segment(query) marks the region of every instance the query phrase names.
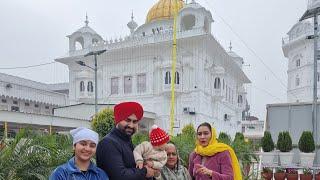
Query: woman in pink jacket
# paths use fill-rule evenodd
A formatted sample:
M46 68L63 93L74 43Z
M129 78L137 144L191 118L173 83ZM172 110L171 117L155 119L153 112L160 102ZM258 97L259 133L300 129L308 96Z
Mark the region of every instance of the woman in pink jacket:
M222 143L218 143L216 137L216 133L215 129L211 127L210 123L203 123L198 126L197 131L196 149L190 154L189 161L189 172L193 179L198 180L242 180L240 168L237 158L232 148L227 145Z

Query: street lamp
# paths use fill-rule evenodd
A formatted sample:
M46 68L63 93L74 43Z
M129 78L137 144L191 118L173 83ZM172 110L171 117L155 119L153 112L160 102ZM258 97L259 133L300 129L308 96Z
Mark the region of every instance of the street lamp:
M313 39L314 43L314 70L313 77L314 75L313 88L313 97L312 114L313 134L316 144L320 143L319 142L318 137L318 131L317 112L317 75L318 77L317 67L318 43L318 31L319 33L318 26L318 16L320 13L320 8L319 4L316 4L315 6L307 10L300 19L299 21L304 21L302 20L308 19L313 17L314 25L314 35L306 37L308 38L306 39ZM315 161L316 165L318 162L318 158L319 156L317 151Z
M87 65L82 61L76 61L76 63L82 66L88 67L89 68L93 70L94 70L95 74L95 114L99 113L98 112L98 109L97 104L98 104L97 100L98 102L97 93L97 56L101 55L103 53L107 51L105 50L101 50L97 51L94 51L90 52L83 56L86 57L94 55L94 68Z

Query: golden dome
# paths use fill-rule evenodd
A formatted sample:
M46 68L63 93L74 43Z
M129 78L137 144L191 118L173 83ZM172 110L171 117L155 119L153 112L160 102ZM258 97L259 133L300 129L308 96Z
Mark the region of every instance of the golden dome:
M159 0L149 11L147 16L146 23L150 22L154 20L164 19L168 19L173 18L174 14L174 6L175 0ZM182 0L177 0L178 2L178 11L183 8L184 4L184 1Z

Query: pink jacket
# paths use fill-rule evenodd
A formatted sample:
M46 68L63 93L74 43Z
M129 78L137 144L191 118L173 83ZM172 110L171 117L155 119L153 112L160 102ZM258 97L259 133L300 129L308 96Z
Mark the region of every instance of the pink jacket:
M230 154L229 153L228 151L223 151L223 152L215 154L214 156L208 157L202 164L202 158L204 157L199 155L194 152L191 153L189 157L189 172L193 179L198 180L211 180L209 179L216 180L233 180L233 172ZM210 177L206 175L196 174L196 171L195 164L200 164L204 165L207 169L213 170L213 174L212 177Z

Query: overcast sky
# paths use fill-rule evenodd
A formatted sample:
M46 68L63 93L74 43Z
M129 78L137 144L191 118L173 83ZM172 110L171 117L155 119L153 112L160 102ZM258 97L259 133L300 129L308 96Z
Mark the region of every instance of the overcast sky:
M68 81L68 72L66 66L56 63L40 67L24 69L2 69L13 67L25 66L51 62L56 58L65 54L68 50L68 39L65 37L83 26L87 11L89 18L89 26L98 32L104 39L108 39L128 35L129 31L126 25L130 20L131 12L134 11L135 21L140 25L144 23L148 11L157 0L36 0L0 0L0 72L15 75L42 82L55 83ZM212 33L226 50L232 40L234 51L244 58L245 63L244 70L253 83L248 86L248 100L251 105L251 114L257 116L262 120L266 118L265 104L273 103L286 102L287 68L287 61L282 52L281 45L281 40L302 15L306 9L308 0L195 0L211 12L215 21L212 25ZM273 71L277 77L273 76L269 69ZM263 63L267 65L268 69Z

